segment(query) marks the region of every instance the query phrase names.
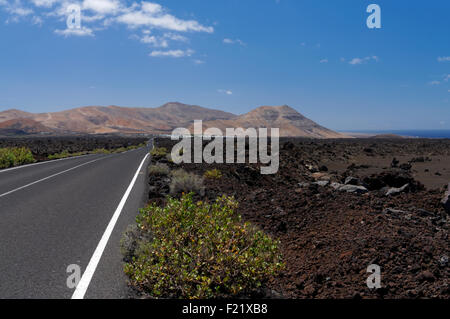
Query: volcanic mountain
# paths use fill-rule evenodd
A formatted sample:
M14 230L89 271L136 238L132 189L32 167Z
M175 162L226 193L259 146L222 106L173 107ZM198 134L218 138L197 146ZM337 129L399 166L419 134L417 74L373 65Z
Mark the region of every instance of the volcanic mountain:
M224 133L226 128L280 128L280 136L289 137L327 138L344 138L348 136L335 132L324 127L307 118L289 106L284 105L282 106L265 106L259 107L247 113L230 120L223 120L207 121L203 123L203 129L214 127L220 128Z
M203 128L214 127L221 128L225 133L225 128L245 128L254 127L280 128L280 136L297 136L319 138L341 138L346 136L323 127L305 117L289 106L272 107L268 106L260 107L244 115L236 115L218 110L211 109L193 105L189 105L173 102L157 108L130 108L114 106L103 107L99 106L82 107L59 112L34 114L15 110L0 112L0 132L7 129L22 131L29 134L34 133L51 132L56 134L85 133L89 134L114 133L134 134L138 133L169 134L176 128L181 127L190 128L195 120L203 120Z
M16 118L18 119L13 119L2 122L0 122L0 135L19 135L32 134L51 133L55 133L53 130L45 126L38 122L28 118Z

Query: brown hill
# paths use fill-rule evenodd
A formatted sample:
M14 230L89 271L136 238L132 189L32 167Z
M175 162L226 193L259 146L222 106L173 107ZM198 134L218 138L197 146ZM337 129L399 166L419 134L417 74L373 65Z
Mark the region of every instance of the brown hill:
M0 133L4 135L11 135L9 134L16 135L29 134L46 133L50 133L55 132L49 128L34 120L27 118L19 118L17 119L13 119L2 122L0 122Z
M43 125L40 129L60 133L143 133L170 134L176 127L191 127L194 120L204 120L204 128L211 127L217 127L223 130L228 127L241 127L245 128L252 127L256 128L263 127L278 127L282 136L298 136L320 138L338 138L346 136L327 129L308 119L293 109L287 106L275 107L264 106L240 116L218 110L210 109L198 106L172 102L157 108L130 108L114 106L103 107L99 106L82 107L60 112L35 114L14 110L0 112L0 122L15 119L28 119ZM36 128L34 132L39 130L35 124Z
M195 119L204 119L208 120L225 119L229 119L235 117L233 114L205 108L177 103L169 103L157 108L130 108L114 106L103 107L99 106L84 107L60 112L36 114L33 118L46 126L59 131L90 133L170 133L174 128L188 126Z
M215 127L219 128L225 133L225 128L236 128L241 127L246 129L251 127L256 128L280 128L280 136L289 137L329 138L344 138L348 136L328 129L318 124L307 118L289 106L285 105L283 106L263 106L255 109L243 115L237 117L231 120L208 121L203 123L203 128ZM189 128L192 130L192 126Z
M33 114L31 113L26 112L14 109L11 109L6 111L0 112L0 122L21 118L28 118L33 116Z

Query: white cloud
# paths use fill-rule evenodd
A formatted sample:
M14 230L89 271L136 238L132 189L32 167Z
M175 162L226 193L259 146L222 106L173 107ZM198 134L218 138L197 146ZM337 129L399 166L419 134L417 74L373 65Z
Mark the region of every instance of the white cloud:
M90 15L92 16L83 15L82 18L82 22L87 23L91 23L103 20L105 21L105 16L100 14Z
M238 44L242 46L246 46L246 43L239 39L235 39L235 40L229 38L225 38L224 40L223 38L223 43L226 44Z
M170 33L165 33L163 36L168 39L174 41L184 42L188 42L190 40L186 37L178 34Z
M54 31L56 34L61 35L66 37L71 36L94 36L92 29L86 28L87 27L83 27L79 28L69 28L62 30L58 30L58 29Z
M326 58L319 61L321 63L328 63L329 62L328 59L327 60Z
M147 26L162 29L181 32L186 32L190 31L195 32L204 32L211 33L215 31L213 27L204 26L195 20L183 20L165 12L165 11L160 5L147 2L142 2L141 7L137 6L126 10L127 12L118 16L116 19L118 22L123 23L132 28Z
M374 56L376 55L372 56L368 56L363 58L354 58L348 62L350 63L348 64L354 65L358 65L366 63L372 60L376 62L380 61L379 60L378 56Z
M33 16L32 21L33 24L41 26L43 23L43 19L41 17L37 16Z
M154 57L170 57L177 58L193 56L191 55L194 54L194 51L189 49L187 50L178 50L158 51L152 51L149 55L149 56Z
M143 2L142 5L142 10L147 13L152 14L156 14L162 12L162 6L158 4L154 3L147 2Z
M159 36L151 35L151 31L149 30L142 30L143 36L139 38L139 36L133 36L133 38L137 38L138 39L143 43L148 44L154 47L160 47L165 48L169 47L169 41L180 42L189 42L188 38L178 34L170 33L163 33L165 34Z
M11 9L11 13L21 16L25 16L29 15L33 13L33 10L27 8L19 7L15 7Z
M184 43L188 43L190 38L179 33L187 33L191 34L195 32L213 33L215 28L203 24L193 19L181 19L172 14L163 5L149 1L103 0L30 0L26 1L20 0L0 0L0 10L4 11L9 15L5 23L18 22L26 19L35 25L41 25L49 19L54 19L59 25L54 32L65 37L74 36L94 36L94 32L104 30L114 25L124 25L130 29L142 29L142 36L133 35L129 38L134 38L145 44L155 47L167 48L173 44L177 44L177 48L165 51L153 51L150 56L189 56L193 54L193 50L178 48ZM82 10L81 29L66 29L66 21L69 14L68 7L73 4L79 4Z
M60 1L61 0L31 0L32 3L36 6L40 7L44 7L48 8L53 6L56 3Z
M219 89L218 92L224 94L228 95L232 95L234 93L230 90Z
M450 56L442 56L444 57L439 57L437 58L438 62L450 62Z
M450 74L445 74L442 76L442 80L445 82L448 82L450 79ZM430 85L437 85L441 84L441 81L439 80L434 80L427 83Z
M193 61L195 62L194 63L198 65L204 64L205 62L205 61L197 59Z
M354 65L361 64L363 63L363 59L359 58L353 58L349 63L349 64Z
M116 0L84 0L82 4L82 8L85 10L89 10L102 14L117 14L121 8L121 4L120 1Z
M147 35L145 35L139 40L143 43L149 44L156 47L161 47L166 48L169 46L167 40L164 39L164 38L153 36Z
M8 1L4 0L0 0L0 6L3 6L5 11L12 16L10 21L17 22L20 20L19 18L31 15L35 12L30 8L24 6L21 0Z

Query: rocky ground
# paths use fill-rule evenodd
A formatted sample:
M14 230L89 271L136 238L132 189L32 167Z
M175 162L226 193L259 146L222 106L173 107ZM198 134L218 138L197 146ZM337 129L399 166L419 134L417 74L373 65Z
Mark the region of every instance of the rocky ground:
M0 148L7 147L26 147L31 150L35 159L39 161L48 159L48 155L59 153L66 151L70 153L75 153L87 151L92 151L96 149L105 149L110 150L133 145L138 145L142 143L146 143L148 139L141 137L126 137L111 135L82 135L78 136L64 136L58 137L54 136L42 137L8 137L0 138Z
M206 190L202 200L212 200L221 194L233 195L240 203L239 212L245 220L255 224L280 241L286 267L285 271L276 278L272 278L268 284L271 296L287 298L450 298L450 289L448 219L450 204L447 197L446 207L442 201L450 179L450 140L431 140L409 139L382 140L378 139L326 140L284 139L280 142L280 171L274 175L261 175L258 166L254 164L186 164L176 165L164 158L160 160L173 168L181 167L200 175L213 168L219 169L224 176L219 179L205 179ZM169 178L150 178L150 200L162 203L169 190ZM381 289L371 290L366 286L367 267L374 263L381 267ZM173 142L167 139L157 139L155 144L170 149Z

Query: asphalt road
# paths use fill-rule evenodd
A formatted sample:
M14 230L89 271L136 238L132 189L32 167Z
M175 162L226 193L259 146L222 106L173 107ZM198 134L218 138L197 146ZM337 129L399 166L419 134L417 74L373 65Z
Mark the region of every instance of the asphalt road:
M22 167L17 169L0 171L0 298L72 298L76 289L67 285L67 280L75 277L73 270L67 272L68 265L79 265L86 291L77 291L77 298L125 298L129 297L119 246L120 239L127 226L133 223L140 207L146 203L146 175L149 147L140 149L120 154L106 155L92 155Z

